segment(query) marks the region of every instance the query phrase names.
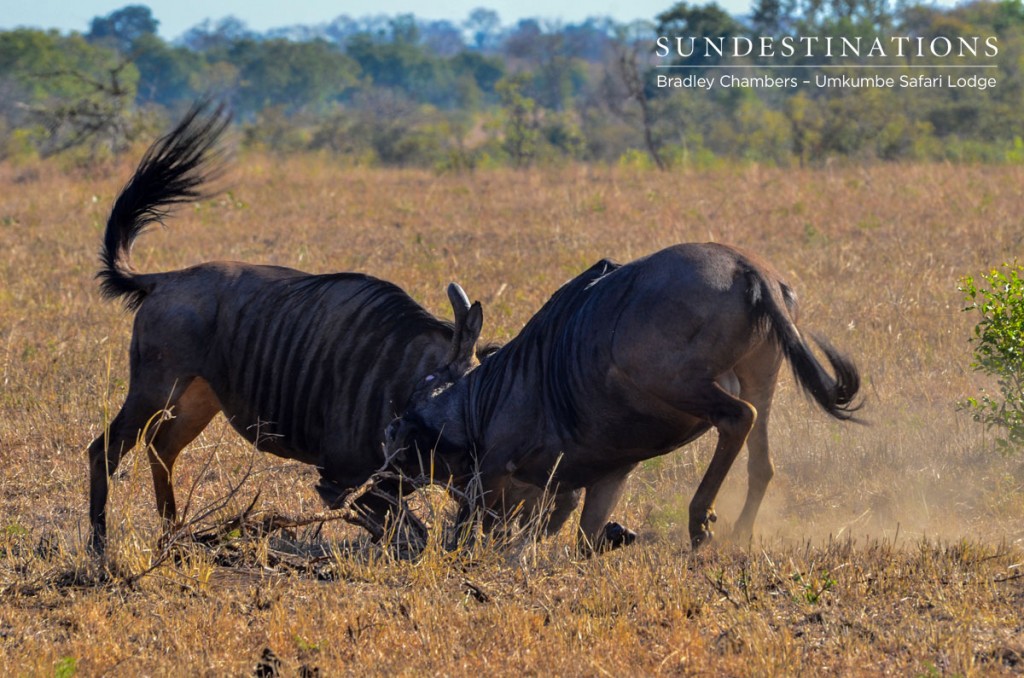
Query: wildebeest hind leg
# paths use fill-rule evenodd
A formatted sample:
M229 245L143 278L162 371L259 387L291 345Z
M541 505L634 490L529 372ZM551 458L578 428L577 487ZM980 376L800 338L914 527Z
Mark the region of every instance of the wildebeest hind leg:
M758 379L752 380L741 376L741 397L752 404L757 413L757 418L747 439L748 459L748 492L743 508L734 528L733 539L749 539L752 534L753 525L766 490L774 474L774 468L770 454L768 435L768 421L776 380L778 363L776 361L775 369Z
M754 522L769 483L774 474L774 467L770 457L768 444L767 427L759 417L751 432L747 442L749 456L748 465L748 491L742 510L734 528L732 538L739 540L746 540L751 537Z
M719 437L713 457L689 506L689 530L692 548L696 548L713 536L709 524L716 519L713 506L722 483L753 426L757 416L755 408L747 402L728 393L717 384L713 384L696 402L701 402L700 407L686 410L697 416L705 416L718 430Z
M170 469L178 452L202 430L219 409L219 405L205 381L197 379L179 386L146 386L146 380L134 374L132 384L143 384L130 391L121 410L111 423L107 432L96 438L89 447L90 469L90 517L91 533L89 547L94 553L103 554L106 544L106 508L109 492L109 478L116 470L123 456L145 435L156 490L158 509L165 518L174 515L174 500L170 488ZM166 420L160 414L170 409L174 418Z
M111 422L107 430L95 439L89 446L90 486L90 507L89 511L91 531L89 547L98 554L104 552L106 537L106 507L109 491L109 478L116 470L122 457L134 447L152 412L147 409L134 394L130 393L121 410Z
M178 455L185 446L197 437L221 408L219 403L206 381L200 378L194 378L174 403L169 420L162 422L152 439L148 450L158 511L166 521L173 522L176 518L176 507L172 483L172 469Z

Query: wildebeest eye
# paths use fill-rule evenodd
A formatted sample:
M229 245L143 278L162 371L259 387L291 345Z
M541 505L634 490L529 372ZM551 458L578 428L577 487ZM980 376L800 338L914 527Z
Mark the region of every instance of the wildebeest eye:
M429 382L433 381L436 377L432 374L425 376L425 382L429 383Z

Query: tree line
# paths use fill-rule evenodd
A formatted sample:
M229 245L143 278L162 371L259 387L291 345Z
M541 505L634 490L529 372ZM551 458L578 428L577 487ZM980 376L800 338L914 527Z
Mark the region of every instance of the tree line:
M0 32L0 159L65 154L87 161L123 151L139 140L147 140L197 97L212 93L227 98L235 110L246 144L281 152L323 150L352 163L428 166L455 169L494 164L521 166L569 159L655 166L706 165L733 159L786 165L823 162L831 158L1024 162L1024 74L1024 7L1021 0L977 0L951 8L890 0L756 0L748 16L733 17L716 4L677 3L651 20L623 24L599 17L572 24L551 24L529 19L505 26L495 12L477 8L463 22L421 21L411 15L354 18L343 16L322 25L285 27L258 34L235 17L199 24L171 43L157 35L159 21L145 5L131 5L92 20L86 33L18 29ZM983 73L998 83L990 88L763 86L776 67L830 66L837 83L845 71L837 65L885 64L887 77L919 72L920 54L843 61L804 54L661 55L659 48L679 37L689 41L745 39L744 45L804 35L829 37L852 44L901 35L920 44L980 36L997 41L999 51L967 62L995 66ZM665 64L677 67L670 72L712 79L732 73L736 87L664 87Z

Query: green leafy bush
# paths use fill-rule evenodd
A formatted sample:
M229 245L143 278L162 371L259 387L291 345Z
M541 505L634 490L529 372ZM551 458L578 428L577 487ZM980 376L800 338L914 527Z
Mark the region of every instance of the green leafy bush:
M982 317L974 329L974 359L970 366L976 370L996 378L1000 396L994 397L983 393L979 398L969 397L961 405L972 413L972 417L997 433L996 443L1003 452L1010 452L1024 447L1024 267L1013 263L981 275L982 283L971 277L962 278L959 287L968 303L964 310L968 312L977 311Z

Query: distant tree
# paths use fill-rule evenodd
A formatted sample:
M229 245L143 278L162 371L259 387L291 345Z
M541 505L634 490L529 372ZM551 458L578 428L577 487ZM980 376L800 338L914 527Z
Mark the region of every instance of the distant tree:
M135 129L131 105L135 98L138 74L134 65L120 57L111 47L88 43L81 35L62 36L55 31L46 32L24 29L0 33L0 81L6 80L13 84L10 88L24 98L16 103L26 124L36 132L35 141L42 156L51 155L86 145L93 157L105 150L116 152L124 149L133 136Z
M133 61L139 72L139 82L137 101L170 107L179 102L193 99L202 92L201 76L208 64L201 54L182 46L171 46L155 35L144 35L136 40L132 52Z
M503 60L495 56L486 56L478 52L463 51L451 59L450 65L456 77L468 73L482 92L491 93L495 92L495 84L505 75L505 66Z
M364 31L356 20L347 15L340 15L330 22L324 29L325 34L329 39L342 46L346 44L348 38Z
M419 25L420 41L424 48L433 55L446 58L451 57L463 51L465 47L461 30L451 22L445 20L425 22Z
M756 36L779 36L786 31L791 20L791 6L796 0L755 0L752 10L750 19L752 31Z
M242 85L239 66L229 60L226 55L223 59L202 60L200 70L191 74L190 81L191 88L197 92L218 92L229 93L236 92Z
M792 0L793 5L787 8L793 23L798 30L818 30L837 37L841 35L866 37L887 29L892 26L895 16L894 5L888 0Z
M536 114L536 102L531 98L524 95L524 90L529 81L529 76L524 73L512 76L506 76L496 86L504 111L505 119L503 147L516 167L523 168L528 166L536 155L539 137L539 126Z
M471 11L468 17L463 23L463 27L470 33L472 46L481 51L493 50L497 45L498 36L501 26L499 14L492 10L480 7Z
M792 152L802 168L811 159L818 156L821 143L821 121L814 103L805 93L801 91L786 100L783 108L783 112L790 126L790 136L792 144Z
M587 76L586 70L581 60L577 58L566 48L564 36L560 34L549 34L542 37L539 42L538 61L535 66L532 91L540 105L555 111L563 111L572 108L572 101L583 86Z
M267 39L282 39L294 42L309 42L317 40L324 40L332 43L336 42L323 25L303 25L299 24L268 29L262 36Z
M402 14L393 18L389 23L389 29L392 43L400 45L417 45L420 40L420 30L413 14Z
M432 149L424 147L426 141L420 131L425 119L422 109L402 92L394 89L375 87L361 89L354 98L352 106L355 112L355 124L349 130L350 137L357 146L368 146L376 161L389 165L421 162L431 155Z
M129 52L138 40L144 36L156 34L160 22L153 17L150 7L143 5L129 5L105 16L93 18L90 24L90 29L85 37L91 42L101 42L110 44L123 53Z
M38 107L33 110L34 116L47 131L47 138L41 149L44 156L60 153L81 146L88 145L93 159L106 149L116 154L126 150L134 135L134 123L131 108L135 95L137 72L129 61L121 61L97 78L75 68L43 76L78 80L84 88L83 94L79 97Z
M454 86L454 77L447 61L431 54L420 44L418 29L410 15L390 21L387 35L360 33L348 39L345 53L357 62L364 77L368 77L374 86L401 90L416 100L450 107L457 98Z
M597 63L603 59L619 27L613 20L605 18L588 18L583 23L566 25L560 32L564 42L564 48L567 54L571 54L574 58Z
M746 29L715 2L711 2L703 6L691 5L684 1L679 3L657 17L657 32L658 36L692 38L700 46L705 38L726 40L746 34ZM690 57L676 57L675 63L696 68L720 63L723 59L713 52L707 57L702 47L698 47Z
M662 157L654 135L655 113L647 94L647 75L650 67L645 58L651 53L652 43L641 36L648 32L642 25L631 29L624 27L619 29L612 47L614 58L614 75L622 84L627 99L636 102L640 127L642 131L645 149L653 162L661 171L668 168ZM613 105L613 110L623 117L629 117L623 107Z
M568 48L565 34L556 29L544 30L536 19L520 20L513 30L507 34L502 44L501 52L509 63L512 71L529 71L533 75L528 81L529 89L526 93L535 100L541 107L557 111L565 110L571 107L571 100L583 85L586 77L582 63Z
M514 59L532 60L536 61L544 32L536 19L522 19L509 32L504 39L501 50L503 54Z
M215 23L207 19L186 31L182 39L184 45L196 51L203 52L223 51L228 49L233 43L245 39L255 40L258 36L248 28L245 22L232 15L221 19Z
M239 104L243 111L255 112L267 106L281 106L287 111L315 108L338 98L356 83L357 66L352 60L330 44L322 40L303 43L280 40L257 41L242 40L235 43L229 51L229 58L240 70L240 84L237 94Z

